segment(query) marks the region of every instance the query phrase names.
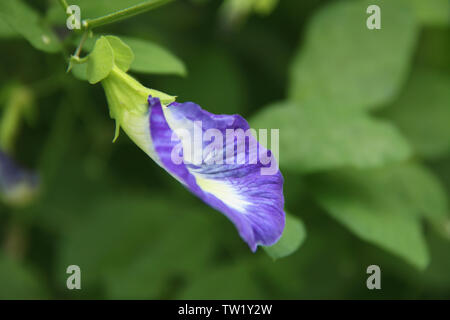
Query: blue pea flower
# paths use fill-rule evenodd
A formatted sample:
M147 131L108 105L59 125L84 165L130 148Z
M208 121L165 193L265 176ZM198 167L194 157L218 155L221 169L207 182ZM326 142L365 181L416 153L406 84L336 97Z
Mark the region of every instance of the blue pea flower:
M150 157L176 179L207 204L221 212L233 222L242 238L254 252L258 245L268 246L274 244L281 236L285 223L283 188L283 178L276 164L275 157L259 143L253 135L246 120L238 115L215 115L204 110L193 102L177 103L174 97L145 87L115 65L111 72L102 82L107 98L111 116L116 120L116 138L120 126L134 142ZM239 138L236 132L245 134Z
M17 165L7 154L0 150L0 195L3 201L10 205L19 206L26 205L33 199L37 192L39 184L39 180L36 174L27 171Z

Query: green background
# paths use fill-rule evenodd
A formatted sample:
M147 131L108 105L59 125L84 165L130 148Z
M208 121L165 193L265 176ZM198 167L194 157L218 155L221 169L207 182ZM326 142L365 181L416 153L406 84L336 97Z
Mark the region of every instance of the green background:
M0 1L0 105L7 106L11 87L25 88L32 97L32 106L16 137L11 153L20 164L39 173L42 183L39 196L25 208L0 204L0 298L124 299L375 299L450 298L450 221L448 203L450 188L450 55L449 2L445 0L351 1L301 0L241 0L248 5L234 7L217 0L179 1L121 22L94 30L94 37L84 46L87 55L99 33L116 35L133 48L136 58L130 72L145 86L178 96L177 101L194 101L210 112L244 115L255 128L280 128L280 166L285 179L286 210L291 214L286 233L277 248L251 252L230 222L221 214L202 203L137 148L123 132L113 145L114 129L102 87L80 80L82 69L66 74L68 56L74 51L80 35L66 29L64 12L57 1ZM130 0L67 1L81 6L82 19L97 17L139 2ZM81 266L81 290L66 289L66 267L73 264ZM381 267L381 290L366 289L366 268L373 263ZM371 3L381 6L381 30L366 29L367 8ZM272 259L293 252L287 257Z

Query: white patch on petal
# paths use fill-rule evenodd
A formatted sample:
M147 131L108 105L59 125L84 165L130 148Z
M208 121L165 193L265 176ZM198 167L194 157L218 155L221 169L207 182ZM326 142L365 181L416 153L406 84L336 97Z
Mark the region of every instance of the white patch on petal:
M245 213L247 206L251 204L250 202L246 201L244 197L234 188L232 184L222 180L222 181L204 178L202 175L194 172L188 168L191 174L195 177L197 185L204 191L213 195L231 208L239 211ZM163 107L164 115L169 126L172 130L176 131L178 129L188 130L195 141L195 130L203 130L196 123L183 117L179 117L168 107ZM183 146L185 153L188 146L194 149L193 152L195 155L196 147L181 137ZM185 161L187 160L185 155ZM201 151L200 156L202 155Z
M179 134L179 138L181 141L183 147L184 157L184 164L193 164L198 166L203 163L203 138L202 121L192 121L184 117L178 115L172 111L170 107L163 107L164 116L171 130L175 132L175 134L181 133L183 134Z
M247 206L251 204L251 203L245 200L242 195L238 193L236 189L230 184L224 181L217 180L211 179L206 179L197 174L193 173L196 179L197 184L202 190L211 194L222 201L228 206L245 214Z

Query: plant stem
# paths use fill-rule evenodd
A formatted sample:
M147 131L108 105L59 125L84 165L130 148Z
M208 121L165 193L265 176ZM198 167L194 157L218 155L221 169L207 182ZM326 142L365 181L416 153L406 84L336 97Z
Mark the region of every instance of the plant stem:
M66 0L59 0L59 2L63 8L66 13L68 6L68 4Z
M108 24L116 22L123 19L151 10L170 2L174 0L149 0L147 1L128 8L100 17L91 19L87 19L83 21L83 27L86 29L91 29Z
M89 29L86 29L82 36L82 37L78 46L74 54L75 57L78 58L79 58L82 49L85 42L86 41L90 31Z
M21 122L28 108L30 108L33 102L33 94L28 88L18 85L11 89L0 123L0 147L5 151L11 152L14 145L15 139L19 130Z

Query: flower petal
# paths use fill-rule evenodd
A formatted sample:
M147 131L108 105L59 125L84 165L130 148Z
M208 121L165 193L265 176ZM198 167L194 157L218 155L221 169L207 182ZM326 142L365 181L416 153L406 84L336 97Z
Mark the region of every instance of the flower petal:
M203 140L204 135L208 130L212 129L226 137L228 130L240 130L247 131L249 127L248 123L240 115L215 115L203 110L197 105L191 102L183 103L172 103L166 107L162 107L159 99L150 96L148 100L150 108L150 133L154 149L161 165L192 192L209 205L225 214L236 226L242 238L247 242L251 249L255 251L258 245L272 245L279 239L284 228L285 220L283 190L283 178L277 166L273 174L262 174L262 170L272 167L276 162L272 154L261 146L251 134L239 143L237 139L218 141L208 141L217 143L222 151L223 163L209 161L219 159L217 149L211 148L211 144ZM181 145L180 150L184 161L180 163L173 161L173 154L177 147ZM270 163L264 164L257 160L259 155L265 152L270 159ZM200 161L196 161L195 153L200 148ZM189 133L188 138L181 134L179 130ZM201 134L200 143L196 136L196 132ZM228 161L233 157L234 162Z
M0 196L7 202L13 205L25 205L30 201L35 194L38 186L38 179L37 175L24 170L15 163L7 154L0 150Z

